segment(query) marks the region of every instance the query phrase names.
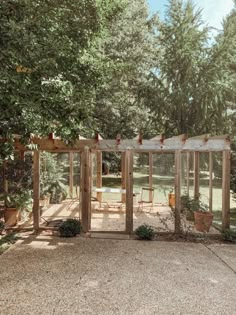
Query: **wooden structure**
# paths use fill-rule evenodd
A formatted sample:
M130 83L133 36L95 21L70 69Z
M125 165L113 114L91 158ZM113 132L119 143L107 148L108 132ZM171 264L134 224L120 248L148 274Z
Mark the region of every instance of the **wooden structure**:
M51 137L47 138L32 137L31 144L37 145L37 150L34 151L34 202L33 209L34 229L38 231L40 218L39 211L39 207L40 153L42 151L52 152L56 153L65 152L69 153L70 159L70 195L73 196L73 153L76 152L81 154L80 202L81 206L81 215L83 231L86 232L90 230L91 222L91 154L94 153L97 159L97 177L96 184L98 188L102 188L102 152L120 152L122 159L122 188L127 192L122 197L122 201L126 203L126 233L133 233L133 153L149 153L149 187L152 188L152 176L153 154L162 153L173 153L175 157L175 231L177 234L180 230L181 170L181 157L182 153L187 153L187 188L189 191L189 154L192 152L194 156L194 195L199 196L199 153L204 152L209 153L209 203L210 211L212 211L212 152L221 152L223 169L222 180L222 223L223 229L229 228L230 224L229 212L230 208L230 139L226 136L218 136L210 137L205 135L197 137L188 138L184 135L182 135L166 139L161 135L148 140L142 139L141 135L131 140L122 140L119 134L115 140L104 140L98 135L93 139L78 138L73 145L69 146L60 139ZM15 143L15 151L30 151L29 150L16 136ZM101 193L97 191L97 199L101 202ZM0 141L6 141L2 138Z

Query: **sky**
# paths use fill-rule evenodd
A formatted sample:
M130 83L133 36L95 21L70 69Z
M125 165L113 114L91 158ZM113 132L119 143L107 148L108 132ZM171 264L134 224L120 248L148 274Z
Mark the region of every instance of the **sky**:
M231 11L234 5L232 0L196 0L192 1L194 2L197 8L199 8L203 9L202 15L203 19L210 27L214 27L218 30L222 29L222 21L225 16ZM161 17L163 17L166 9L166 5L167 5L169 1L167 0L147 0L147 1L149 5L150 12L153 13L157 11L160 13Z

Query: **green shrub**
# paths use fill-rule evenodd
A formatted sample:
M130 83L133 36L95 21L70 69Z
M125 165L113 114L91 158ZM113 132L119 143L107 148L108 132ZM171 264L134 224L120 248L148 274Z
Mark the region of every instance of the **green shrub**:
M230 230L231 229L226 229L223 233L223 237L225 241L229 241L235 243L236 243L236 231Z
M144 224L140 225L135 231L136 236L137 235L140 240L152 240L154 238L155 234L154 229L150 226L146 224Z
M65 237L73 237L77 235L78 234L80 234L81 230L81 224L79 220L75 219L68 219L62 223L59 228L59 230L60 236Z

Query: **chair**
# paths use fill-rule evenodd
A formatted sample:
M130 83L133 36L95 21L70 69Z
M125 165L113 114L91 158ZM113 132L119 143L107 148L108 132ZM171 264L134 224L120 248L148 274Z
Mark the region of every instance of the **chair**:
M141 192L141 197L139 203L138 211L142 210L143 212L144 205L150 205L150 208L153 209L154 193L154 188L150 188L142 187Z

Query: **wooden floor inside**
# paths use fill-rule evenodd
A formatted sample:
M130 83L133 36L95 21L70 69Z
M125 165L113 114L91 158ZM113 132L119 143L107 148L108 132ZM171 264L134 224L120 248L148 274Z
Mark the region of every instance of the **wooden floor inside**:
M125 204L115 201L104 202L100 203L96 201L92 201L91 206L91 231L98 232L98 231L111 232L125 232L126 213ZM134 204L133 221L133 231L140 225L145 223L152 226L157 232L174 232L174 219L173 214L169 206L162 204L146 205L142 208L138 203ZM51 204L41 209L40 227L57 227L64 220L68 218L80 218L79 213L79 200L68 200L68 199L59 204ZM196 232L194 228L193 222L187 221L182 217L182 224L185 230L191 232ZM215 228L211 227L209 234L218 234L219 232ZM29 221L27 225L31 224L33 223Z

